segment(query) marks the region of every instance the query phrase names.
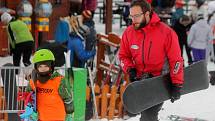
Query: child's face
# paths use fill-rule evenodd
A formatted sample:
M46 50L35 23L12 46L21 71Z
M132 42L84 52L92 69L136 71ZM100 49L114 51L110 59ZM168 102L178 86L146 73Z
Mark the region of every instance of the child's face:
M39 72L46 72L50 70L50 67L48 65L44 65L43 64L39 65L37 69L38 69Z

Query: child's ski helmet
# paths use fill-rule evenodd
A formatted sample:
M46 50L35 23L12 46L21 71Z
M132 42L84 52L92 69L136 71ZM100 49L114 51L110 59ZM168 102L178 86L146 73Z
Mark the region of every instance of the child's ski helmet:
M37 51L36 51L33 58L33 63L36 63L46 61L55 61L55 59L54 55L50 50L46 49L41 49Z
M34 68L37 69L37 66L41 64L45 64L51 67L51 70L53 73L54 69L54 64L55 58L53 53L48 49L41 49L37 51L36 51L33 58Z

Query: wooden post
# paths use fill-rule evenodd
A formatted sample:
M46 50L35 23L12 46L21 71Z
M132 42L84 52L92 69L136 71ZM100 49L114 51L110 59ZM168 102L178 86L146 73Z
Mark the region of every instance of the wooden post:
M111 88L111 93L109 107L108 116L108 120L113 120L115 113L116 102L117 94L117 88L119 88L115 85L114 84Z
M106 118L107 117L107 113L108 109L107 110L108 104L108 98L109 88L110 88L108 84L105 84L102 89L101 102L101 119Z
M104 53L105 51L105 45L103 44L99 41L98 43L98 47L97 60L97 69L98 67L97 71L98 69L97 74L97 82L96 83L100 86L101 86L104 73L102 72L104 71L98 68L100 63L102 62L100 61L105 59Z
M99 111L101 111L100 108L101 100L100 93L101 93L99 85L95 84L95 88L94 91L95 89L96 102L98 114L99 116L101 112Z
M2 110L6 108L6 105L5 98L3 98L4 96L3 88L1 86L0 88L0 110ZM0 113L0 120L4 119L2 120L7 121L8 121L8 114L6 113Z
M105 20L106 18L105 23L105 33L108 34L110 32L112 32L112 4L113 0L106 0L106 15Z

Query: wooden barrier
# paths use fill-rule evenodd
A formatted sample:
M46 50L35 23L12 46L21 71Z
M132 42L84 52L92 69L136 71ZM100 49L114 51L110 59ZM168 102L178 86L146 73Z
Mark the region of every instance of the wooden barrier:
M122 102L122 95L124 91L126 86L127 86L127 81L123 81L125 82L117 87L116 85L112 85L111 87L108 85L104 85L102 88L97 85L95 88L96 100L98 114L100 119L108 118L106 119L111 120L113 120L115 118L122 118L124 115L124 110Z
M109 35L99 34L97 35L98 41L98 45L97 43L98 48L97 59L97 71L95 87L96 102L98 114L100 119L107 118L108 120L112 120L115 118L122 118L124 114L122 102L121 98L126 86L128 82L127 80L123 79L121 79L125 77L124 76L121 69L118 65L115 65L115 60L113 59L109 64L105 62L105 49L108 47L112 47L119 48L119 46L121 38L117 35L113 33L107 34ZM111 76L116 75L114 76L118 78L116 79L115 79ZM125 82L123 83L119 83L123 81ZM113 56L117 56L117 54Z
M4 97L3 89L4 88L0 87L0 111L2 111L6 106L5 98ZM8 121L8 114L6 113L0 113L0 121Z

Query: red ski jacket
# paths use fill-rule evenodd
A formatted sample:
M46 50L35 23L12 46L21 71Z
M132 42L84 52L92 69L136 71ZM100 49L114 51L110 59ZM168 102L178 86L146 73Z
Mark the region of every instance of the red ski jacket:
M120 63L121 61L121 66L124 72L127 73L128 69L132 68L136 68L137 72L137 77L141 77L144 73L150 73L154 75L152 76L157 76L162 74L166 68L170 73L171 79L173 83L179 84L183 84L183 60L181 56L181 53L178 41L178 38L175 32L167 25L160 21L160 19L157 15L156 13L153 13L152 17L149 23L143 28L139 30L135 30L133 26L134 25L131 25L124 31L120 45L119 55Z

